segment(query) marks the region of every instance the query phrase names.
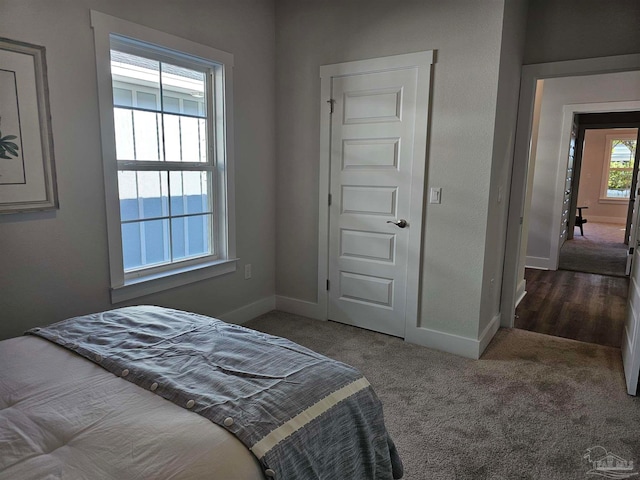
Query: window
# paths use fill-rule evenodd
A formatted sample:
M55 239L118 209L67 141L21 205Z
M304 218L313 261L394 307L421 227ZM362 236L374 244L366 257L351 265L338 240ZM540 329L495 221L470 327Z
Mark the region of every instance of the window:
M637 139L636 135L606 135L603 177L601 192L601 199L615 201L627 201L630 197Z
M229 115L231 104L230 88L232 55L96 12L92 12L92 25L95 33L109 242L111 275L112 301L117 302L217 275L235 271L233 217L231 137Z

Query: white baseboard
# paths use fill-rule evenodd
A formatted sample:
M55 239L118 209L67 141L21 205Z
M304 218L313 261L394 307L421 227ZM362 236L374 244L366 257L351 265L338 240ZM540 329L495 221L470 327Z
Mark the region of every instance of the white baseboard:
M275 301L276 309L289 313L320 320L326 320L326 311L318 303L301 300L283 296L276 296Z
M527 280L523 279L519 282L516 292L516 297L515 306L516 308L525 296L527 292L526 291L526 281Z
M407 333L406 341L427 347L474 359L478 359L488 345L500 326L501 316L499 312L485 328L478 339L475 339L424 328L413 329L411 334ZM318 303L301 300L283 296L275 296L275 308L281 311L319 320L326 320L326 312Z
M216 317L228 323L239 324L243 324L250 320L275 309L276 307L276 297L272 295L259 300L234 310L218 316Z
M497 314L486 327L478 339L470 338L421 327L415 328L411 332L407 332L406 341L412 343L472 359L478 359L493 337L499 328L500 324L501 315Z
M478 353L477 358L481 358L480 357L495 335L499 328L501 323L501 313L497 313L493 318L480 335L478 342Z
M525 265L527 269L528 268L538 269L545 270L551 270L551 259L543 257L537 257L527 256Z
M434 349L474 359L478 358L477 352L478 348L477 344L477 340L470 338L421 327L412 330L412 334L406 336L405 341L425 347Z

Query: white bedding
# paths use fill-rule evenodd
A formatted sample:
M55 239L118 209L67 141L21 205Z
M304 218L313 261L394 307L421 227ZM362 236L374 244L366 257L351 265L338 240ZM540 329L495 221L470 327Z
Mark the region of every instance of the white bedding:
M233 435L204 418L110 373L98 366L63 348L37 337L27 336L0 342L0 479L89 479L93 480L166 479L264 480L262 472L256 459Z

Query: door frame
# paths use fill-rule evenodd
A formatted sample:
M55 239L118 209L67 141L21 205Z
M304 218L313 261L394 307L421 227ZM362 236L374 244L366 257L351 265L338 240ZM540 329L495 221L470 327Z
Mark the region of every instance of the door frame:
M410 339L418 326L419 292L421 265L424 193L428 135L428 124L430 97L431 69L434 59L434 50L326 65L320 67L321 88L320 97L320 150L319 173L319 226L318 249L318 287L317 291L318 313L321 319L328 320L328 306L329 296L326 288L329 270L329 201L330 187L332 84L333 78L342 76L389 71L401 69L414 68L418 69L416 108L425 112L425 115L416 115L415 131L424 131L426 136L414 135L414 162L412 168L410 217L412 222L409 231L409 245L420 245L417 250L408 252L407 282L405 324L405 339ZM417 156L415 152L425 152Z
M517 291L518 270L522 229L522 220L524 213L531 138L533 123L533 115L537 81L552 78L623 72L640 70L640 54L625 55L526 65L522 67L521 83L513 162L511 174L511 182L503 275L501 303L501 327L512 328L514 326Z
M567 240L573 239L576 220L576 214L580 183L580 179L584 149L585 128L580 127L578 115L574 115L574 120L577 129L574 150L573 174L571 188L571 196L570 198Z

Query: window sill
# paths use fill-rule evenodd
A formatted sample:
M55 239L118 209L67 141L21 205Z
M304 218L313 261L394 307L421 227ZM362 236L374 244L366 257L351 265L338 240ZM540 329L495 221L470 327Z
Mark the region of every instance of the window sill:
M600 198L597 203L604 204L628 204L629 202L629 198Z
M237 268L237 259L231 259L229 260L219 260L178 268L171 270L140 277L125 280L125 285L111 288L111 303L113 304L155 293L202 280L234 272Z

